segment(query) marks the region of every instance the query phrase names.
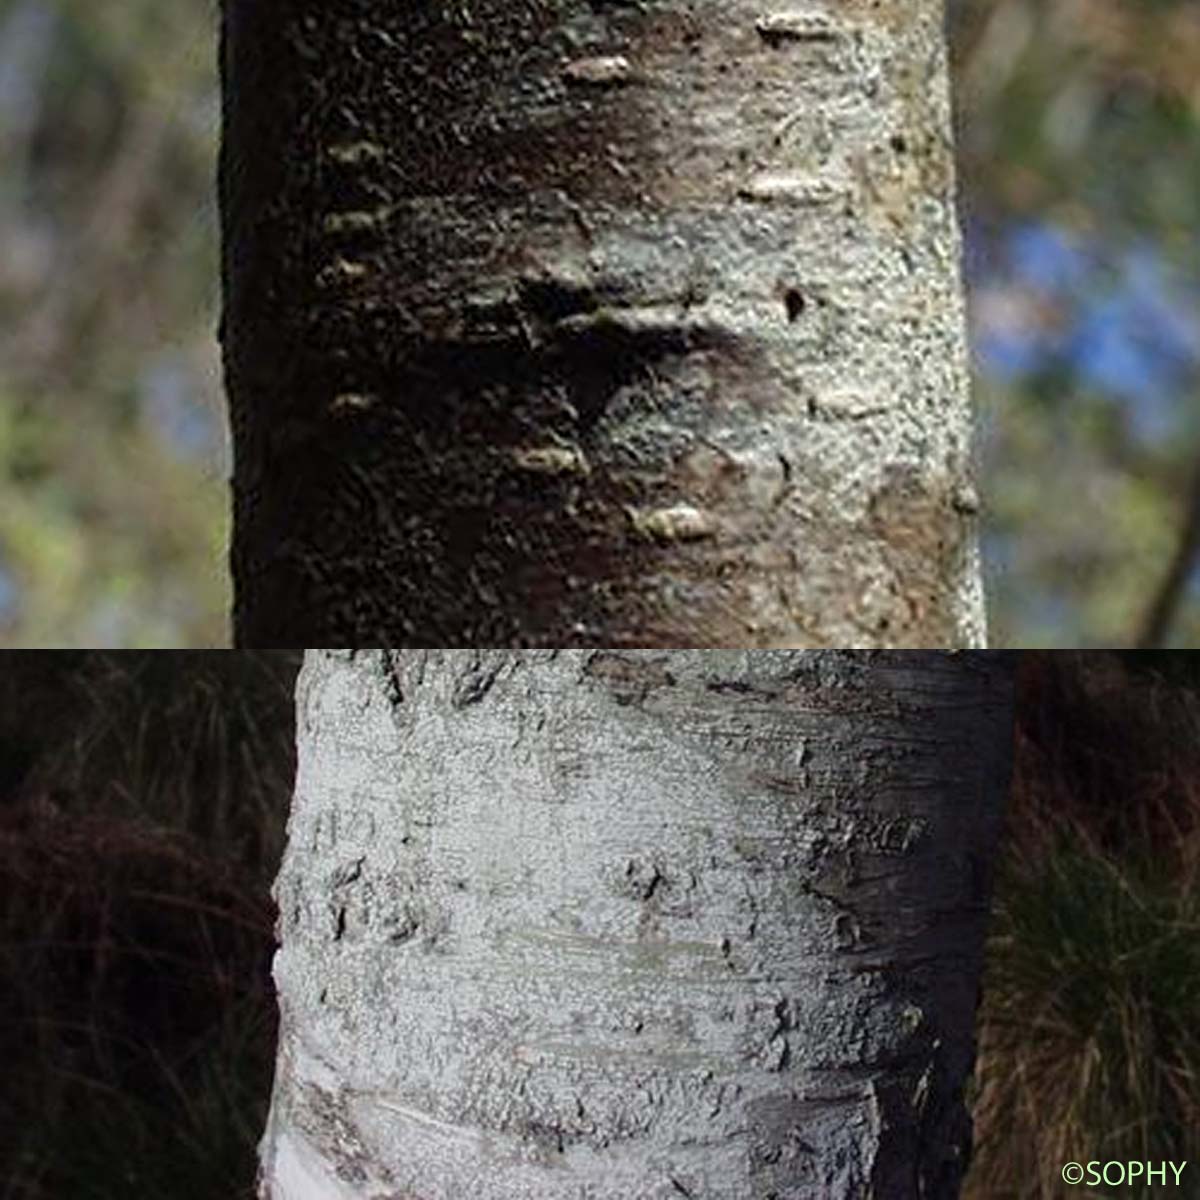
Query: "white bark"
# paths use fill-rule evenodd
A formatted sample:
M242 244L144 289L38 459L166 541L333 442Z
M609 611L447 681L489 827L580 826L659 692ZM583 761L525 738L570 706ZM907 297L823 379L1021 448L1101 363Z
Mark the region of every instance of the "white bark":
M282 1014L276 1082L260 1159L263 1200L676 1200L954 1197L970 1140L960 1091L973 1057L972 1026L993 848L1008 774L1010 679L1007 655L869 652L450 650L382 652L309 651L298 684L299 765L285 857L276 885L282 945L274 963Z

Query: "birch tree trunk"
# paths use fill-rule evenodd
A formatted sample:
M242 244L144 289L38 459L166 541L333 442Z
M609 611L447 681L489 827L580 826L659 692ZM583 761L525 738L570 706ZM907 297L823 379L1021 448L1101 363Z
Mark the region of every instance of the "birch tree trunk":
M951 1200L966 1169L971 1131L962 1092L973 1063L973 1024L994 851L1010 765L1011 655L700 651L449 651L309 652L298 685L299 766L285 858L276 885L282 945L274 963L282 1014L274 1094L261 1149L261 1200L863 1200Z
M234 632L237 646L959 647L984 645L942 11L940 0L453 0L224 0L222 196L225 366L234 440Z

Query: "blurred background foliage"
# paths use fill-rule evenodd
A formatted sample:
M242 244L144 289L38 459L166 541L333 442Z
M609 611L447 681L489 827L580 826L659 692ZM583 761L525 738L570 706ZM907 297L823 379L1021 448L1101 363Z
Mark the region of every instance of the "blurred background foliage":
M1200 535L1200 496L1193 496L1200 449L1196 388L1200 338L1200 267L1196 253L1200 211L1200 74L1200 6L1181 0L950 0L950 22L973 352L987 511L984 550L995 644L1018 646L1186 646L1200 643L1200 580L1191 559Z
M226 446L215 333L218 294L213 173L219 122L215 56L215 7L210 0L0 0L0 262L0 638L4 645L38 647L218 647L228 645Z
M986 515L985 550L995 646L1185 646L1200 641L1200 581L1191 559L1200 535L1200 414L1194 401L1200 343L1198 272L1200 7L1183 0L948 0ZM215 337L218 296L214 168L219 122L215 51L216 0L0 0L0 381L0 646L217 647L228 645L228 448Z

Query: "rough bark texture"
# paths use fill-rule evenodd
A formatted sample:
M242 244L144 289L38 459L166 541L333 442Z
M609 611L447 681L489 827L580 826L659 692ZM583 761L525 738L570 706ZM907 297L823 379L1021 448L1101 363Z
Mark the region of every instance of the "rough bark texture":
M708 0L224 0L222 180L225 363L235 447L235 637L240 646L981 646L983 634L944 43L939 0L830 0L801 4Z
M864 1200L952 1200L968 1161L970 1126L961 1091L973 1063L973 1023L994 850L1010 761L1011 655L971 653L692 651L451 651L309 652L298 686L299 768L286 855L276 885L282 946L274 962L282 1013L275 1091L261 1150L263 1200Z

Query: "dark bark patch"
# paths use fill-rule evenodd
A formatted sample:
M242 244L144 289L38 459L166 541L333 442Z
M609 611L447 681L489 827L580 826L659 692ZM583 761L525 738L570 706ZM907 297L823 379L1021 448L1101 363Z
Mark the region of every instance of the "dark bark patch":
M756 691L753 685L743 680L711 680L706 682L705 686L707 690L720 693L731 692L743 694Z
M606 684L617 704L626 705L643 702L651 691L657 688L675 686L674 676L662 665L660 658L630 657L620 654L599 652L591 656L584 668L585 674Z
M400 674L400 665L394 650L384 650L382 665L385 691L390 705L394 709L403 704L405 700Z
M455 684L452 697L452 706L459 710L481 701L491 689L503 666L503 661L484 662L476 658Z
M581 313L592 312L599 306L600 300L595 289L589 286L555 278L525 278L518 282L518 293L523 306L530 316L550 322L556 322Z

